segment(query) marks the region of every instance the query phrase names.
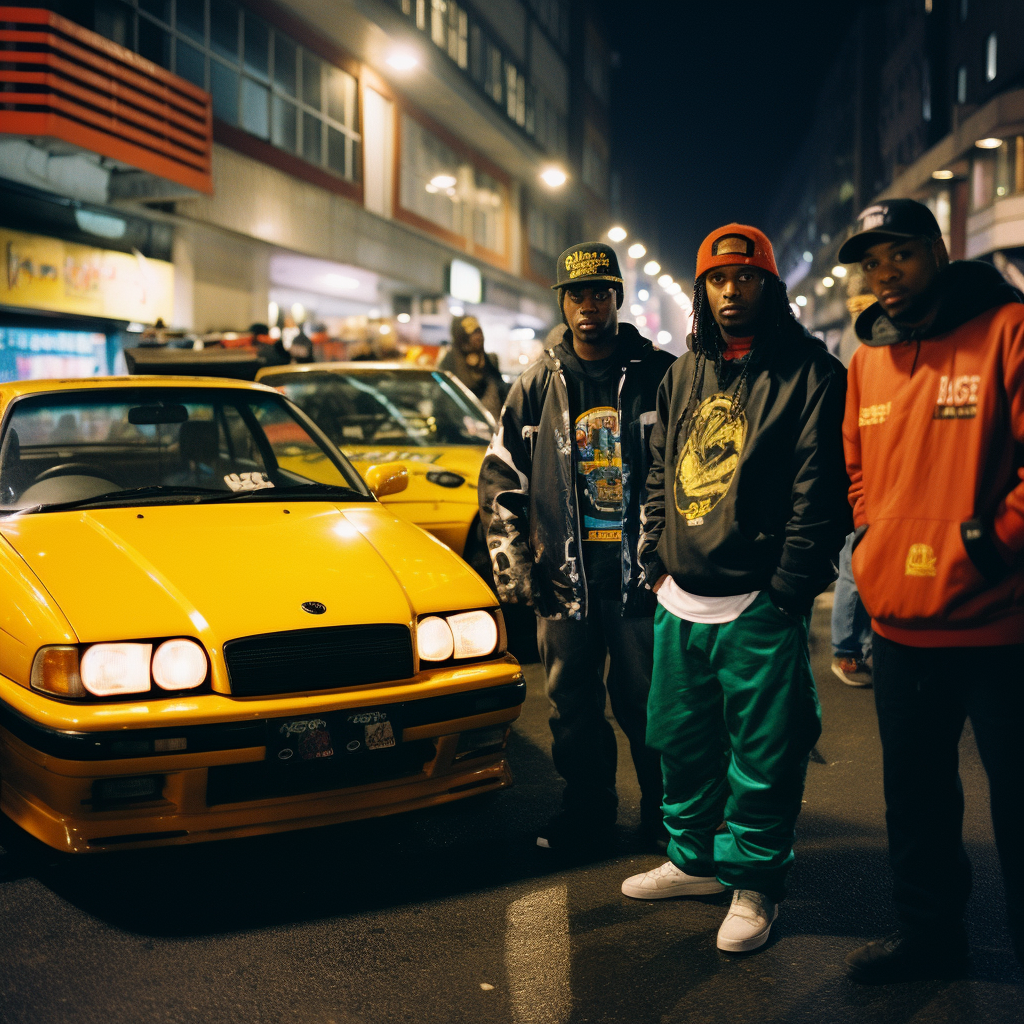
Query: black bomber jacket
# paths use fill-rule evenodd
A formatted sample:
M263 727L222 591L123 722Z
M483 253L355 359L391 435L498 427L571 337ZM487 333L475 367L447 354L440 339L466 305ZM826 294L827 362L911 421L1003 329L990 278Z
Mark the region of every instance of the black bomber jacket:
M794 322L766 340L755 339L742 414L730 420L725 414L739 381L740 366L722 360L723 381L717 379L715 361L708 358L695 417L688 450L683 427L694 381L696 356L689 351L675 363L660 387L651 444L652 466L648 479L639 550L647 587L668 572L680 587L695 595L717 597L767 590L777 605L787 611L807 612L814 598L836 578L835 561L852 526L842 436L846 383L845 369L818 340Z
M564 369L554 349L549 349L514 382L502 410L499 428L485 455L479 476L478 497L499 600L505 603L522 603L534 606L539 615L549 618L582 618L587 614L588 594L583 570L574 458L575 445ZM675 357L656 348L630 324L620 324L618 334L622 371L617 398L621 435L623 508L622 551L622 607L626 615L652 615L654 596L641 586L637 550L645 482L650 465L649 445L658 386Z

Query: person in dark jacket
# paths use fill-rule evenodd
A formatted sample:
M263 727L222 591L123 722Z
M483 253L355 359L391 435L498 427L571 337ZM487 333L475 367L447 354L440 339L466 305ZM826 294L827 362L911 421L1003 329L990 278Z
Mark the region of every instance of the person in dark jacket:
M733 902L716 940L720 949L740 953L764 945L784 891L809 755L820 733L820 713L808 656L808 624L813 598L836 578L835 560L851 527L841 433L846 371L794 318L767 237L754 227L731 223L709 234L698 252L694 301L693 349L672 366L659 391L640 547L646 582L656 590L654 673L648 711L648 744L662 754L669 860L658 868L626 879L623 893L643 899L711 893L734 886Z
M472 316L454 316L451 325L452 344L438 365L438 369L452 371L474 394L497 421L508 389L500 372L495 357L484 351L484 334L478 320Z
M964 795L958 771L958 745L968 716L987 775L994 835L1003 875L1011 936L1017 956L1024 963L1024 820L1021 815L1024 631L1024 306L1021 295L992 265L979 261L949 261L937 222L925 205L906 199L890 199L865 209L838 259L858 263L877 301L859 316L856 327L863 344L851 360L844 435L856 534L851 567L872 622L875 700L882 746L886 819L898 929L851 952L846 960L855 981L874 982L959 974L967 966L968 938L963 918L971 888L971 868L962 837Z
M557 849L586 849L607 845L614 837L617 812L615 736L605 716L605 660L610 653L607 689L615 716L628 739L641 790L641 827L655 840L661 833L661 777L658 756L645 747L646 709L652 666L654 600L640 585L636 556L641 506L649 463L648 446L658 385L673 360L627 324L618 325L617 310L623 299L622 279L613 249L590 241L570 248L558 259L557 287L565 327L560 343L547 350L513 385L479 475L479 499L499 600L532 605L538 616L538 645L547 674L554 762L565 783L561 812L542 831L537 845Z

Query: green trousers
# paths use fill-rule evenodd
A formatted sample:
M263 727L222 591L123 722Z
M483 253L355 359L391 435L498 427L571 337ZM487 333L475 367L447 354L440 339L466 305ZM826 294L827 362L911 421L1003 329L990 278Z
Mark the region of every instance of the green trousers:
M716 877L727 886L758 891L777 901L785 894L785 878L792 863L796 819L800 809L809 754L821 732L820 709L809 662L807 624L781 613L763 592L735 621L721 624L699 624L679 619L659 605L655 617L654 671L648 707L647 745L660 753L664 783L663 813L671 839L667 853L674 864L691 875ZM715 833L724 819L726 830Z

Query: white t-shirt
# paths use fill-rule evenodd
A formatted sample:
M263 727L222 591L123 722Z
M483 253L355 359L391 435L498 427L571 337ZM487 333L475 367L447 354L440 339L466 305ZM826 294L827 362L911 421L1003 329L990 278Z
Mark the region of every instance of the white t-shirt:
M759 591L722 597L710 597L695 595L684 590L676 584L672 576L668 575L657 593L658 602L669 612L678 618L698 623L725 623L735 620L759 595Z

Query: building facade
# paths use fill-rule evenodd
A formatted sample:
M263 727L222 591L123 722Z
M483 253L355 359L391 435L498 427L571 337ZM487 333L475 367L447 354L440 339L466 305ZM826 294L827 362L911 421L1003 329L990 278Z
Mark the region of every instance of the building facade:
M1013 284L1024 287L1024 6L993 0L889 0L864 6L819 100L817 116L772 218L780 239L780 266L805 322L835 349L850 320L845 301L859 280L836 262L837 252L861 208L890 197L911 197L926 203L936 215L952 259L979 258L993 262Z
M558 316L550 291L556 256L572 241L605 233L610 215L609 49L603 24L572 0L199 0L53 0L0 10L10 38L3 60L11 101L0 106L0 231L22 269L0 297L0 327L9 331L55 330L91 336L73 343L94 352L98 370L110 369L120 331L157 322L192 333L243 332L258 322L285 331L293 322L341 339L433 346L446 340L451 314L476 314L506 370L532 358L535 341ZM71 265L91 267L107 302L72 302ZM38 374L38 361L20 364L22 373Z

